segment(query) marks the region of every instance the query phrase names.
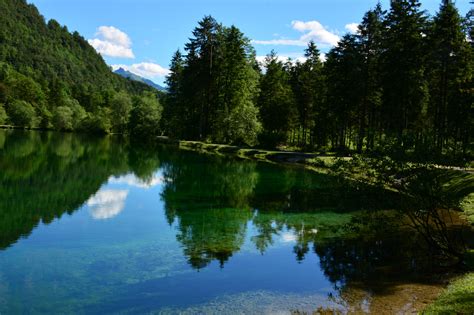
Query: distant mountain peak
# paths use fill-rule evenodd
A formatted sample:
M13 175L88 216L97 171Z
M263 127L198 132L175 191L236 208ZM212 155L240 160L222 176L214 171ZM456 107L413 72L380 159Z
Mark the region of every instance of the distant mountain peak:
M119 67L118 69L113 72L125 78L135 81L141 82L154 88L160 91L165 92L166 88L158 84L157 84L150 80L143 77L123 68L124 67Z

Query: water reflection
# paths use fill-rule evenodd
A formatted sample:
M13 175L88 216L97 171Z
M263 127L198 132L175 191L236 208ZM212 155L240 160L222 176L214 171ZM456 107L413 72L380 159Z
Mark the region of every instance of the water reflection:
M85 312L100 312L128 310L128 306L141 304L143 311L209 302L224 292L235 295L257 290L278 291L278 299L284 300L283 293L305 293L315 301L322 301L321 295L335 295L349 304L358 303L367 298L366 293L348 303L347 296L357 296L358 289L386 294L401 284L427 284L439 270L427 248L416 234L393 223L401 221L391 210L400 206L403 201L397 194L366 186L342 183L333 178L293 168L183 152L170 147L145 148L113 137L93 138L79 135L32 132L0 131L0 249L0 263L11 254L13 265L20 263L10 250L20 238L29 239L35 227L56 222L54 229L58 235L68 240L60 249L43 247L39 255L48 260L48 249L57 257L71 248L80 248L73 261L59 260L52 270L62 270L66 273L45 276L32 265L26 265L30 280L21 278L24 292L28 280L34 289L49 276L63 288L91 288L95 299L77 298L77 303L89 305ZM353 223L372 220L366 216L374 213L385 215L375 226L360 225L356 230ZM16 279L7 272L0 275L12 284ZM48 236L43 236L30 241L42 244ZM65 214L76 222L68 226ZM10 301L0 302L0 311ZM219 266L219 273L213 273L213 266ZM45 290L31 290L31 296ZM85 210L86 218L80 216Z
M116 216L124 209L127 196L129 192L128 190L115 190L111 189L109 190L102 190L98 192L90 198L87 202L92 217L97 220L101 220L110 219Z

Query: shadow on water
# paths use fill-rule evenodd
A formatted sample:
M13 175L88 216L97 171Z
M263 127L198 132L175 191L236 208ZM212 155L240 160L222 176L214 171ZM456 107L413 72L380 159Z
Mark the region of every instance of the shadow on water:
M175 237L189 266L198 271L206 271L215 262L224 270L232 260L238 262L245 258L236 257L248 241L263 256L279 242L288 243L295 262L302 264L311 254L319 257L314 262L333 286L329 298L343 310L364 310L364 302L376 296L400 295L401 286L419 285L406 290L418 290L421 286L444 283L454 270L442 262L423 232L409 224L413 219L398 210L405 208L409 195L415 208L427 208L421 205L428 181L418 178L424 188L401 194L366 185L343 182L332 177L306 171L298 167L282 167L269 164L183 152L171 147L147 148L133 145L123 139L108 137L101 138L70 134L0 131L0 249L6 251L21 238L27 238L40 223L48 224L66 214L71 215L89 200L113 176L117 177L132 173L143 183L151 182L158 169L163 176L163 185L159 197L163 203L166 221L175 232ZM197 274L161 280L149 280L128 286L121 300L115 299L111 306L99 301L85 308L92 312L121 311L132 305L141 304L139 311L150 311L162 306L184 305L180 298L185 295L187 304L202 303L214 298L219 290L228 290L226 282L204 289L206 284ZM473 232L464 226L462 220L456 220L445 226L446 236L454 243L461 239L472 247ZM253 288L244 283L237 283L230 292L237 293ZM163 292L159 300L150 300L144 292L152 293L159 288ZM266 268L255 263L255 278L263 275ZM466 192L459 189L455 192L462 195ZM259 287L265 288L263 277ZM111 269L107 263L102 269ZM101 263L92 265L100 269Z

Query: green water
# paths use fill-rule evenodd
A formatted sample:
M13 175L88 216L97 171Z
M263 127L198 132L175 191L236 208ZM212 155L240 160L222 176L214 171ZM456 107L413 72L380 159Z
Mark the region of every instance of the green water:
M392 283L424 284L424 273L431 272L412 234L390 232L390 226L381 229L354 230L349 223L371 211L393 209L397 204L397 196L380 190L344 185L325 175L320 175L294 167L286 167L181 151L172 147L153 147L133 146L126 141L113 137L100 138L69 134L9 131L0 131L0 314L51 313L99 314L110 313L288 313L293 310L312 312L320 307L344 311L358 309L369 311L371 298L378 292L389 294ZM350 294L354 289L365 292L360 299Z

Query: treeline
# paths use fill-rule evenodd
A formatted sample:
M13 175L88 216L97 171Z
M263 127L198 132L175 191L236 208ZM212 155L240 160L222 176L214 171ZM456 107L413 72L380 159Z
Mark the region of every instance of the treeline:
M0 5L0 124L63 130L80 130L105 133L114 132L122 132L143 133L143 128L147 129L146 133L154 134L158 132L158 124L162 109L158 101L158 96L155 91L143 84L125 79L113 73L102 58L86 40L76 32L70 33L66 27L53 20L45 21L35 6L23 0L1 0Z
M316 45L311 41L305 51L305 62L282 62L274 52L268 55L262 67L257 63L255 53L248 39L235 27L225 27L209 16L205 17L193 31L193 36L185 46L185 55L178 50L173 57L167 82L169 88L165 103L163 127L165 133L177 138L236 144L276 146L295 146L306 149L367 152L380 150L413 154L424 159L444 155L462 157L472 153L473 111L474 89L472 77L474 63L473 56L473 12L463 19L451 0L444 0L435 16L431 17L421 10L418 0L394 0L387 12L379 5L366 13L356 33L343 36L338 45L329 51L324 62Z

